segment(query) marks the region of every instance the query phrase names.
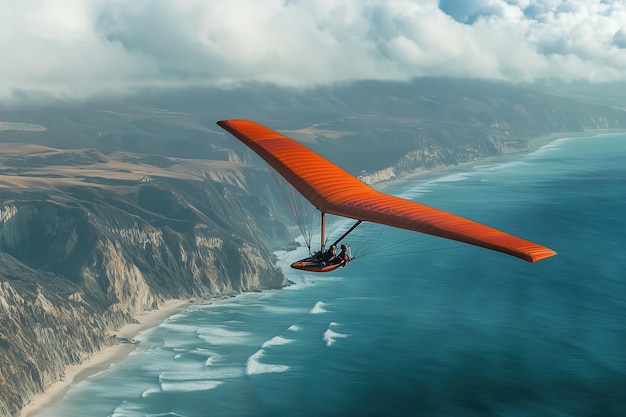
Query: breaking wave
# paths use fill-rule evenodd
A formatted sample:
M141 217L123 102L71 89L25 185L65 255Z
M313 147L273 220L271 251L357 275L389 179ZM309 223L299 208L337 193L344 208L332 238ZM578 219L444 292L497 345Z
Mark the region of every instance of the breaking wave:
M276 336L271 339L267 341L262 344L262 348L265 348L271 346L276 346L288 344L294 342L294 340L292 339L288 339L280 336Z
M247 340L250 335L250 332L230 330L215 326L213 327L205 328L198 331L198 337L203 340L212 345L228 345L241 344L247 341Z
M322 338L328 348L335 343L337 339L347 338L351 335L348 334L340 333L335 331L330 328L333 327L342 326L335 322L331 322L327 330L323 334Z
M310 311L310 314L319 314L326 313L329 311L324 308L327 305L321 301L318 301Z
M214 389L223 383L223 381L213 380L199 380L195 381L166 382L161 383L161 389L165 392L180 392L201 391L205 391Z
M264 355L263 349L260 349L248 358L246 365L245 371L246 375L256 375L268 373L276 373L288 371L289 367L285 365L275 364L266 364L259 361Z
M149 396L153 394L161 393L162 391L160 388L156 387L151 387L142 392L141 397L144 398Z

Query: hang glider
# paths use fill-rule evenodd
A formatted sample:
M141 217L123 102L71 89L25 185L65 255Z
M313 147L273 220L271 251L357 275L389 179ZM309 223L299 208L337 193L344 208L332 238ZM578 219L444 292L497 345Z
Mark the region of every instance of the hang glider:
M362 222L371 222L423 233L462 242L511 255L529 262L535 262L556 255L555 251L540 245L473 221L435 208L377 191L349 173L298 142L255 122L247 120L224 120L216 123L221 127L233 135L256 153L281 175L322 214L322 247L320 252L324 253L324 239L325 213L358 220L352 229ZM318 272L323 272L334 269L323 265L315 266L316 258L308 258L291 265L295 268Z

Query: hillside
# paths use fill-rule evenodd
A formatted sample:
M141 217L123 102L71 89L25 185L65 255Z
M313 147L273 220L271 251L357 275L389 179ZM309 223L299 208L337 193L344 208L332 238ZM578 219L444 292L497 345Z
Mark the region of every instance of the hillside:
M270 248L260 242L286 238L286 230L282 224L272 220L268 207L258 198L244 193L246 168L236 163L215 163L158 157L159 165L151 165L138 155L126 153L108 154L91 150L63 150L34 146L9 146L4 144L0 146L0 305L0 415L14 415L29 398L63 376L66 366L79 363L91 354L116 341L111 335L140 312L158 308L166 300L174 298L202 298L231 295L287 285L284 277L275 266Z
M579 132L598 129L626 129L626 97L598 88L594 90L577 86L514 86L495 82L425 78L406 83L367 81L339 86L314 88L306 90L282 89L267 85L243 86L226 90L207 88L172 90L141 91L122 100L104 100L75 104L62 103L46 108L0 110L0 120L45 126L47 132L0 131L0 140L64 148L87 148L111 151L118 150L158 156L226 161L233 157L233 150L241 155L244 150L214 124L217 120L231 118L248 118L290 135L357 175L371 174L391 168L398 176L417 170L446 166L526 149L526 139L558 132Z

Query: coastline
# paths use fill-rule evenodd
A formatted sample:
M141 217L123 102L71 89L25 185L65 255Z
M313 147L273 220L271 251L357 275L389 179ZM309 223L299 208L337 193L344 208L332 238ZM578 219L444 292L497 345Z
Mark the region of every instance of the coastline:
M121 361L136 349L137 345L132 343L118 343L107 347L94 354L81 364L68 367L63 378L50 386L43 392L33 397L21 410L19 417L35 417L44 412L46 408L62 400L71 387L85 380L91 376L107 369L113 364ZM556 140L561 139L580 137L589 137L599 135L626 132L622 129L598 129L581 132L559 132L528 139L526 149L515 153L495 156L474 161L470 161L439 169L420 171L387 181L382 181L373 185L380 189L390 185L412 180L421 176L436 174L448 171L464 170L474 165L483 164L488 161L494 161L500 158L528 154ZM189 299L172 299L166 301L158 310L146 311L134 316L137 322L128 324L113 333L120 339L127 339L131 342L139 333L159 325L170 317L196 302ZM211 300L201 300L206 302Z
M45 408L61 400L73 385L77 384L95 374L107 369L113 364L122 361L138 346L133 343L118 343L109 346L94 354L82 363L66 368L65 377L51 385L43 392L33 397L21 410L19 417L33 417L44 411ZM157 310L146 311L135 316L136 322L128 324L113 332L119 339L125 339L131 341L141 332L157 326L168 318L190 305L190 299L172 299L167 301Z
M413 172L402 176L388 180L384 180L370 184L370 185L379 190L383 190L389 186L393 186L416 179L420 177L447 172L461 171L476 165L481 165L487 162L493 161L497 161L503 158L507 158L529 154L548 144L560 139L567 139L581 137L590 137L607 134L613 134L626 133L625 129L593 129L595 130L564 132L557 132L526 139L526 148L517 152L493 156L472 161L463 162L446 167L427 170Z
M521 151L524 153L532 152L556 140L563 139L567 139L581 137L590 137L608 134L617 134L626 132L624 129L596 129L592 130L571 132L559 132L545 135L528 139L527 142L528 146L526 151Z

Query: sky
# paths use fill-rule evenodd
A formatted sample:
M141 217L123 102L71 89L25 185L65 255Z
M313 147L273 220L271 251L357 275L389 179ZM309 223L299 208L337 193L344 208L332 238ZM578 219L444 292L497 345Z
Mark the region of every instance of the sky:
M304 88L358 80L404 80L424 76L438 76L491 79L522 83L555 78L567 81L588 81L596 83L626 80L626 0L173 0L0 0L0 101L10 101L33 95L67 99L126 94L145 87L205 85L229 86L257 82Z

